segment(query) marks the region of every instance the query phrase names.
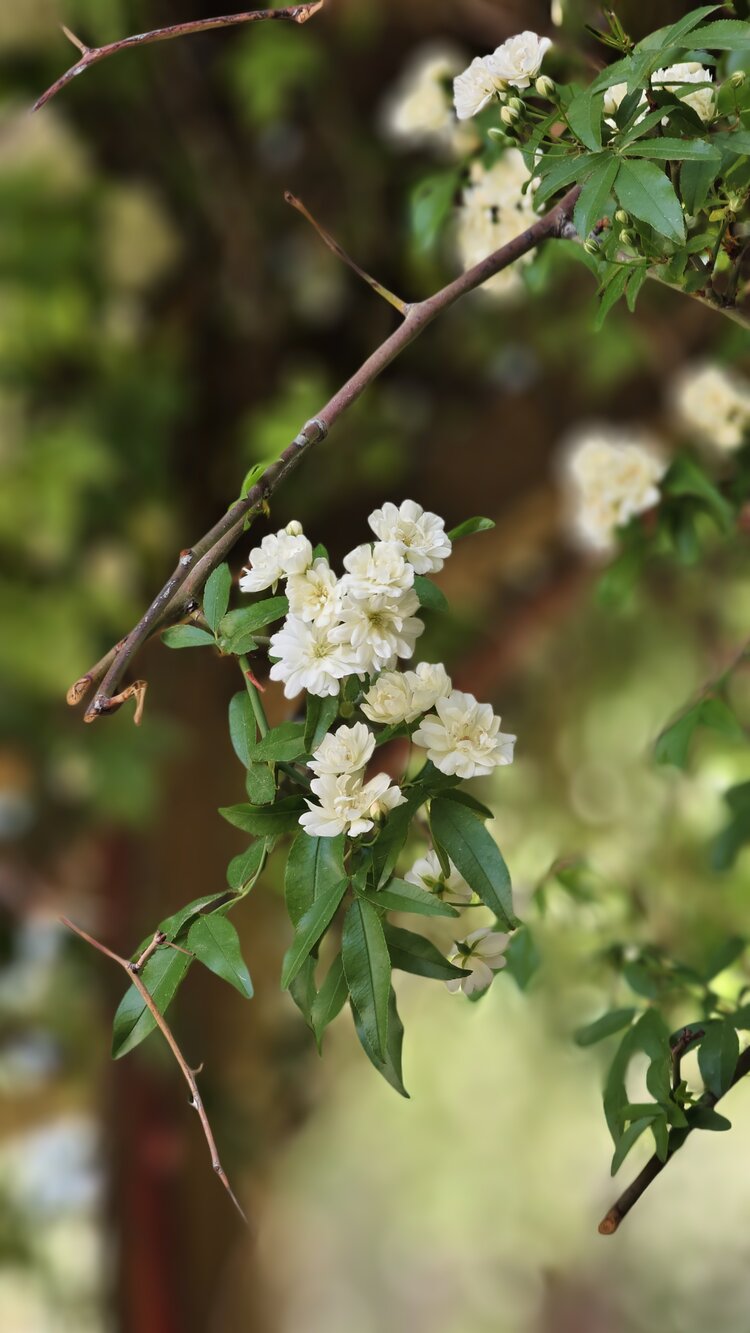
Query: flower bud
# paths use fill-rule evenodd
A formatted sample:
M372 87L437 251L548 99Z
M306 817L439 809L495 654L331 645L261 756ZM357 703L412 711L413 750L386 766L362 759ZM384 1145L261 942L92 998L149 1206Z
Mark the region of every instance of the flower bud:
M500 118L502 122L510 127L514 125L520 118L520 112L515 108L508 105L502 107L500 113Z
M734 71L730 77L729 81L732 87L737 88L742 87L746 80L747 76L744 70L739 69L739 70Z
M519 112L519 114L523 112L524 108L524 103L522 99L517 96L514 96L508 99L508 105Z
M550 99L554 97L556 90L556 86L553 80L548 75L540 75L535 82L535 90L539 96L546 99Z
M632 247L635 242L635 237L633 232L624 228L620 233L619 240L625 246Z
M624 209L618 209L614 215L616 221L621 224L626 225L629 223L630 219L629 215Z
M301 523L296 520L292 520L287 525L285 529L286 536L295 537L303 536L303 528Z
M592 237L588 237L583 244L583 248L589 255L596 256L599 252L599 247L597 241Z

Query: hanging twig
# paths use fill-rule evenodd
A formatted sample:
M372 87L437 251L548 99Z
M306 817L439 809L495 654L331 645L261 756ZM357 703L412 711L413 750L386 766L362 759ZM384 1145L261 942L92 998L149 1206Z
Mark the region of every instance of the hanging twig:
M135 963L118 955L64 916L61 923L99 952L119 965L127 974L131 982L138 991L172 1052L191 1093L191 1105L197 1112L210 1153L213 1170L221 1182L246 1225L250 1224L230 1184L222 1165L210 1123L197 1085L196 1072L187 1063L168 1024L156 1005L140 975L140 969L165 939L157 932L150 944Z
M41 95L32 108L36 112L54 97L75 78L97 63L126 49L221 28L265 20L287 20L300 24L306 22L323 7L325 0L313 0L313 2L279 9L255 10L224 16L186 22L127 37L97 48L90 48L63 24L62 30L66 37L81 52L81 58Z
M405 316L409 308L408 304L387 289L358 265L339 244L317 221L302 202L287 190L284 196L286 202L302 215L310 224L324 243L336 256L362 279L372 290Z

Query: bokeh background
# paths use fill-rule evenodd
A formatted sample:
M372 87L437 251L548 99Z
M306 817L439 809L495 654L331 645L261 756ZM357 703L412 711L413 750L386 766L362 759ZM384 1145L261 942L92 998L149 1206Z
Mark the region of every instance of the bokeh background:
M332 1030L323 1061L277 977L289 934L276 863L236 916L256 988L251 1004L196 968L173 1010L174 1027L194 1063L205 1060L202 1084L226 1163L253 1220L246 1236L213 1177L183 1086L156 1036L120 1064L109 1062L109 1024L121 990L118 972L70 939L57 922L65 911L126 954L170 909L220 887L238 841L215 808L242 799L242 775L225 732L235 673L212 654L146 649L140 670L151 682L143 728L123 712L91 729L63 704L66 687L130 626L185 546L232 500L251 464L274 456L393 325L393 313L341 267L282 197L291 188L379 280L409 299L430 293L457 269L450 238L425 251L409 229L409 195L445 164L432 148L398 144L384 130L384 104L410 58L428 43L449 41L470 59L526 26L593 53L581 25L598 14L586 0L550 7L547 0L338 0L304 29L275 23L146 48L98 66L33 118L28 105L70 60L60 20L94 43L223 9L207 0L17 0L0 8L0 1326L9 1333L344 1333L423 1333L681 1333L747 1330L750 1094L740 1087L728 1102L734 1133L692 1140L612 1241L598 1238L595 1225L617 1192L598 1094L606 1051L576 1049L571 1032L620 995L600 961L612 940L656 943L692 963L747 924L747 859L720 877L709 869L705 843L722 823L722 790L750 775L746 746L704 739L688 775L653 769L648 748L666 719L744 638L750 609L750 572L741 541L717 544L694 569L658 568L616 612L596 601L597 569L571 543L561 511L558 459L566 435L590 419L651 428L676 447L668 385L695 356L750 367L748 335L664 289L644 290L635 318L619 309L593 333L594 285L585 268L546 256L512 300L470 299L432 328L352 410L274 502L274 524L296 517L338 557L365 538L367 513L386 498L414 497L453 524L481 512L497 529L460 546L441 580L454 611L431 628L425 654L443 657L460 685L493 702L519 740L516 764L483 790L535 939L536 970L525 990L504 974L476 1007L429 981L400 977L408 1103L377 1080L343 1017ZM635 38L693 5L623 0L618 11ZM585 860L586 871L562 883L547 874L558 857ZM643 1141L621 1174L627 1180L649 1148Z

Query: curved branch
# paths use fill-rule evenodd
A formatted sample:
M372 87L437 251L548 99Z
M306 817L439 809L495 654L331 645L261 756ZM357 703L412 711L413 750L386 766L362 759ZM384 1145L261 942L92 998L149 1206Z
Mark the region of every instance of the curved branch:
M95 64L126 49L216 29L264 20L287 20L300 24L306 22L323 7L325 0L312 0L312 2L280 9L255 10L224 16L186 22L127 37L98 48L90 48L66 27L61 30L81 54L81 58L72 66L39 97L32 109L37 111L53 98L75 78Z
M119 687L125 671L145 640L160 627L180 620L191 611L210 573L224 560L243 533L248 522L266 506L269 498L312 448L327 436L330 428L396 358L443 312L546 240L561 236L568 223L581 188L575 185L554 208L505 245L427 299L408 306L402 323L377 349L301 431L245 497L236 502L193 547L182 552L174 572L131 633L72 686L67 698L72 707L81 702L94 684L99 687L83 718L89 723L120 706Z

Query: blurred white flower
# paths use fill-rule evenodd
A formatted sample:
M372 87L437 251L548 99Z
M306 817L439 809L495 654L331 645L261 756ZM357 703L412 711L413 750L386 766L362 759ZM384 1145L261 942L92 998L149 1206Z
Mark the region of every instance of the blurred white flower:
M713 72L698 61L680 63L655 71L651 79L654 88L664 87L693 109L702 121L709 122L716 116L715 88L711 87L699 88L693 92L686 92L682 85L691 83L706 84L713 82Z
M395 543L405 559L418 575L439 572L452 551L452 545L445 532L444 520L437 515L425 510L413 500L406 500L398 507L390 501L371 513L368 520L369 526L383 543Z
M458 121L465 121L479 114L489 104L493 97L504 91L505 85L504 80L497 75L492 65L492 56L474 58L468 68L454 79L454 104Z
M436 704L436 716L431 714L424 718L412 738L414 743L427 750L427 758L443 773L464 779L487 775L496 767L512 763L516 737L500 731L501 718L494 714L490 704L481 704L470 694L455 690L446 698L439 699Z
M410 870L405 874L404 879L441 899L447 899L455 904L471 902L473 891L457 870L452 861L449 861L450 873L447 878L443 873L437 853L432 849L422 858L416 861Z
M490 68L497 78L513 87L520 89L527 89L538 75L545 55L552 44L549 38L541 38L532 31L527 30L508 39L498 47L489 59Z
M492 983L495 972L505 967L507 961L504 955L509 941L509 935L494 931L490 928L483 928L469 934L464 941L457 941L450 959L455 965L469 971L470 975L463 978L450 980L445 983L450 991L455 992L461 989L467 996L486 990Z
M457 123L449 90L452 78L464 67L465 58L453 47L429 45L421 48L415 53L383 107L383 129L393 141L416 147L425 145L458 153L471 151L478 141L472 127Z
M270 676L272 680L284 682L284 693L287 698L294 698L304 690L313 695L321 697L336 695L339 690L339 680L358 671L354 657L347 643L334 640L330 630L290 615L270 640L269 655L278 659L271 667Z
M414 568L404 557L402 544L396 541L387 540L377 542L372 545L363 544L348 554L343 561L346 572L341 581L341 591L358 600L380 595L398 595L410 589L414 582Z
M314 753L308 766L318 775L329 774L337 775L348 774L356 774L363 770L371 757L375 747L375 738L364 723L357 723L352 726L341 726L334 732L328 733Z
M325 559L319 558L303 573L289 576L286 592L289 602L290 612L305 621L311 622L323 628L328 628L336 622L340 607L340 591L339 582Z
M412 589L396 595L377 595L364 599L347 598L342 608L340 624L330 631L332 641L341 645L347 645L357 661L356 671L369 673L391 668L398 658L408 658L413 655L416 640L424 629L424 623L414 615L419 608L419 599Z
M722 450L731 451L741 446L750 433L750 384L734 373L712 363L699 363L685 366L673 385L673 399L675 407L685 426L696 433L704 442Z
M300 530L299 535L291 535L284 530L263 537L260 547L252 549L249 556L249 566L244 571L239 583L240 590L244 592L258 592L274 586L282 579L292 575L302 574L312 563L312 546Z
M472 164L469 183L464 189L462 202L458 211L456 240L460 262L466 271L513 239L536 219L531 189L522 190L529 180L529 173L519 149L509 148L488 171L479 161ZM520 267L533 257L529 253L485 282L480 291L495 296L508 296L522 289Z
M311 789L321 804L308 800L308 811L300 817L300 824L311 837L335 837L345 832L352 838L369 832L380 817L403 803L405 799L397 786L391 786L388 774L379 774L365 785L358 774L325 774L311 782Z
M658 503L661 497L658 484L667 469L657 447L648 438L633 433L601 427L591 427L584 430L567 446L566 457L568 490L575 532L584 545L605 550L613 544L617 528Z

